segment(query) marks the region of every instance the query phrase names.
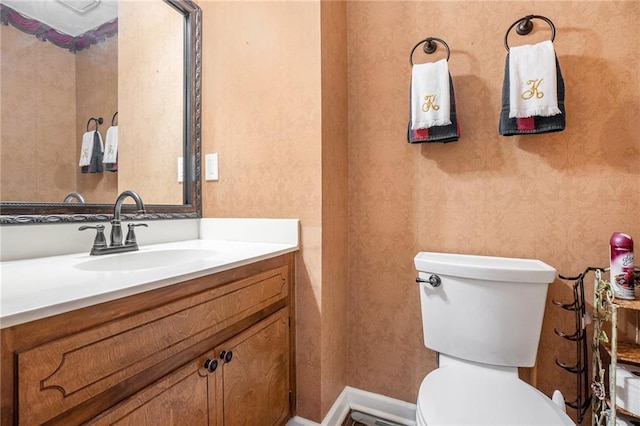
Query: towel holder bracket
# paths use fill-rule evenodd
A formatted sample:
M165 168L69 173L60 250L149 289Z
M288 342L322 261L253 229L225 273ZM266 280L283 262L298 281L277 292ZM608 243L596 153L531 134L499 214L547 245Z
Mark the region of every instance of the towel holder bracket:
M532 30L533 28L533 24L531 18L533 17L532 15L528 15L524 20L519 21L518 25L516 27L516 33L522 36L525 35L529 34Z
M432 40L434 39L427 39L427 40L424 45L423 50L426 54L430 54L434 53L437 49L437 44Z
M426 54L431 54L437 51L437 46L436 42L440 43L445 47L446 51L446 60L448 61L450 57L450 49L447 43L443 40L439 38L433 37L429 37L422 40L415 45L411 51L410 56L410 63L412 67L414 65L413 60L413 55L415 51L418 47L424 43L423 50Z
M507 51L511 50L510 49L508 43L508 36L511 30L516 26L516 33L522 36L530 34L533 29L533 19L539 19L545 21L551 28L552 33L551 38L552 43L555 39L556 30L555 26L552 21L548 18L544 16L538 15L527 15L517 20L510 26L506 32L504 39L504 44Z
M89 127L92 121L95 121L96 125L96 131L98 130L98 126L102 124L103 124L104 121L102 117L98 117L98 118L91 117L88 121L87 124L86 129L87 133L89 131Z

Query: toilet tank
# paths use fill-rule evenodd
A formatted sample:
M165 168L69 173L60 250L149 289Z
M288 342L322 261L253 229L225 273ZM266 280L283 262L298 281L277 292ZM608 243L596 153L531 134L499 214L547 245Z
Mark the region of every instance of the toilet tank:
M426 347L438 352L463 359L487 364L514 367L518 366L529 367L535 363L545 306L548 284L554 281L556 269L538 260L426 252L421 252L413 259L420 279L428 281L433 274L439 277L440 285L435 287L427 283L419 283L423 327L424 343Z

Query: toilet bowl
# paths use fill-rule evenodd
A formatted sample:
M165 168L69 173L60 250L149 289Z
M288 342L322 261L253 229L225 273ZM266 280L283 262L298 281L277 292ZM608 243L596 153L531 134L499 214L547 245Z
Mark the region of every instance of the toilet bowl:
M535 363L548 285L555 277L555 269L537 260L420 252L414 260L419 276L424 340L425 346L439 353L439 366L424 378L418 393L416 419L418 425L574 425L561 407L535 388L519 379L518 366L531 367Z
M417 424L421 426L430 425L574 425L572 421L559 406L541 392L518 378L517 368L492 368L493 366L466 365L461 359L455 364L445 364L445 355L441 355L439 368L427 375L420 386L417 403Z

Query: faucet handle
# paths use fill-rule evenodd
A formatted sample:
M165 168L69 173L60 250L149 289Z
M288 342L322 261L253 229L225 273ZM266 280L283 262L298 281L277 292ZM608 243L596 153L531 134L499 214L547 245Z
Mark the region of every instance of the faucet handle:
M136 224L132 223L128 223L128 232L125 241L125 245L136 244L137 244L136 237L135 238L134 228L140 226L148 227L148 225L144 223Z
M104 232L105 226L100 224L99 225L91 226L86 225L79 228L80 232L87 229L95 229L97 230L92 249L92 254L97 250L106 248L107 246L106 237L105 239Z

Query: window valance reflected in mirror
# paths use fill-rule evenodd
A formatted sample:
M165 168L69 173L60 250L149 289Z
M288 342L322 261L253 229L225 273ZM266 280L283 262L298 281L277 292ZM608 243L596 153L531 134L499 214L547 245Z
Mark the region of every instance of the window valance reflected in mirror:
M79 12L59 1L0 0L1 107L0 134L0 224L104 221L109 219L118 194L125 190L135 190L144 200L148 219L196 218L201 216L200 149L201 33L201 10L192 0L100 0L89 10ZM124 209L122 217L138 217Z

